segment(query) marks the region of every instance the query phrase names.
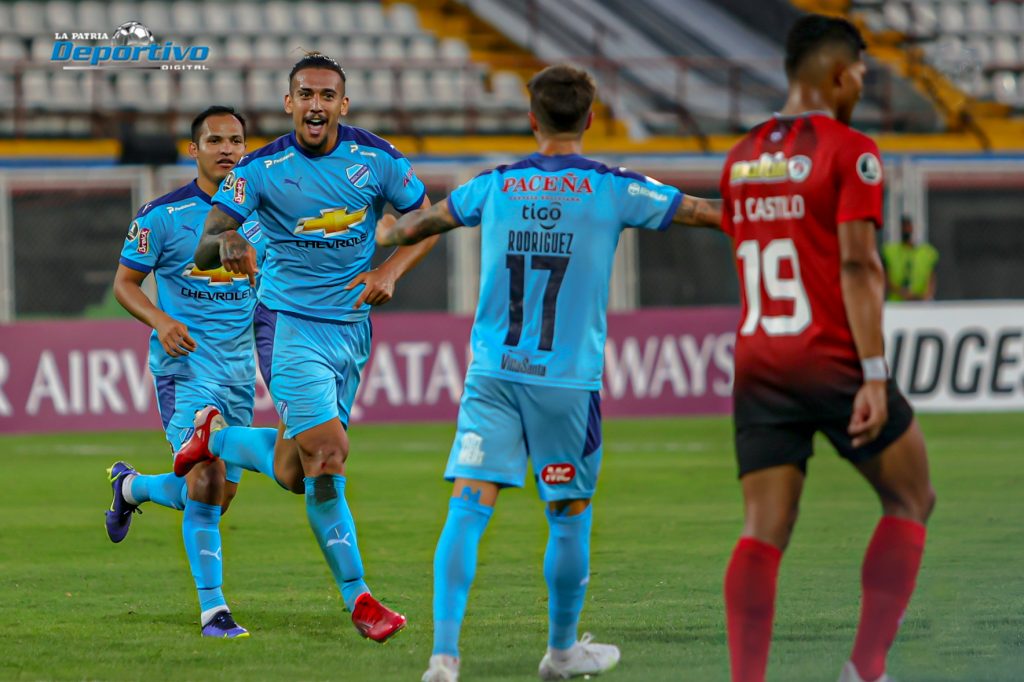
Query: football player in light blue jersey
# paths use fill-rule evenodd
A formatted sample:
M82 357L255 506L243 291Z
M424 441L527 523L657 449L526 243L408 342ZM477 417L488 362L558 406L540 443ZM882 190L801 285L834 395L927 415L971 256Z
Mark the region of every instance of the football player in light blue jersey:
M115 278L114 293L123 307L153 329L150 342L149 365L154 376L159 411L172 453L192 435L195 413L214 403L230 423L250 425L253 413L255 378L253 319L256 291L252 277L228 272L222 268L199 268L192 259L216 187L236 164L245 148L245 120L230 107L213 106L200 113L193 122L190 155L197 160L198 176L194 181L143 206L129 228ZM248 636L248 632L234 621L222 592L222 554L219 523L236 491L242 469L211 461L192 470L186 479L169 474L142 475L122 461L109 470L114 499L105 521L111 541L120 542L129 530L132 514L144 501L184 510L182 527L185 547L200 600L202 636L230 638ZM245 257L257 263L263 245L257 220L245 224L247 244ZM159 303L155 306L142 290L141 284L151 271L155 276Z
M663 230L674 224L718 226L721 202L689 196L637 173L608 166L581 156L583 131L590 125L595 83L588 73L563 64L542 70L530 81L531 123L540 151L519 162L488 171L453 191L445 202L379 223L376 239L380 245L409 244L460 226L481 226L481 286L471 338L473 354L460 407L457 432L444 477L455 483L448 516L437 546L434 563L434 648L424 682L451 682L458 679L460 629L476 567L478 546L502 487L523 487L529 457L542 501L546 502L550 533L543 567L549 590L549 647L538 668L542 679L560 679L603 672L618 663L619 651L616 646L593 643L588 633L577 640L577 627L589 578L590 500L594 493L602 455L600 395L609 283L616 244L624 227Z
M266 430L231 427L221 430L200 427L176 455L176 472L213 457L267 474L288 489L305 495L308 519L356 627L362 635L382 643L405 625L405 617L374 600L365 582L354 522L345 498L349 413L370 348L369 307L390 301L397 280L423 258L435 242L397 249L380 267L371 270L375 225L387 203L402 213L429 205L424 187L407 160L391 144L364 130L339 124L348 109L344 72L335 60L314 52L297 61L290 74L285 106L294 121L295 131L244 157L217 192L194 260L203 268L222 266L231 272L253 274L244 239L236 230L258 209L267 250L259 295L260 305L276 314L269 387L283 424L275 443Z

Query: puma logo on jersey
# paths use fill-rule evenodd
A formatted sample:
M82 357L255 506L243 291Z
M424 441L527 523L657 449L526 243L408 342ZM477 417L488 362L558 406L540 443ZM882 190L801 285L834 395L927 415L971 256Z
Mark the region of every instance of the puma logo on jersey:
M284 184L291 184L295 186L301 192L301 185L302 177L299 177L296 181L289 178L284 179Z

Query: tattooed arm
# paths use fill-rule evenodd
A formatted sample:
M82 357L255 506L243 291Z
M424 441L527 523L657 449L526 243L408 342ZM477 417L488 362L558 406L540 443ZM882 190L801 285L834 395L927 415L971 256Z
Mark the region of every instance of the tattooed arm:
M221 210L215 205L207 215L202 236L194 254L195 266L203 270L207 270L222 266L229 272L249 275L250 284L255 285L255 275L257 271L255 256L255 251L245 239L237 231L240 226L239 222Z
M461 225L452 215L445 200L426 208L417 209L406 214L396 221L392 220L383 220L378 223L376 231L376 240L379 246L389 246L415 244L429 237L449 231Z
M677 225L720 228L722 216L722 201L718 199L707 199L686 194L683 198L673 217L672 222Z

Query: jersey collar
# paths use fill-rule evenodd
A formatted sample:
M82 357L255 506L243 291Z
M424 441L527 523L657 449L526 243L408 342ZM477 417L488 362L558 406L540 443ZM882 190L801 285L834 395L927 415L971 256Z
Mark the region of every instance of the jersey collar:
M535 151L528 159L533 166L541 170L551 172L565 170L571 168L580 168L580 161L584 158L577 154L549 155L545 155Z
M331 155L342 143L344 134L344 126L339 125L335 145L329 150L322 153L318 153L312 152L303 147L298 141L294 129L289 135L289 141L301 154L308 158L318 158Z
M196 177L191 183L191 188L194 195L202 199L208 204L212 204L212 197L203 191L198 184L198 180Z
M811 110L802 113L789 115L784 115L778 112L773 112L773 118L780 120L794 120L806 117L815 116L824 116L828 118L834 118L831 113L824 110Z

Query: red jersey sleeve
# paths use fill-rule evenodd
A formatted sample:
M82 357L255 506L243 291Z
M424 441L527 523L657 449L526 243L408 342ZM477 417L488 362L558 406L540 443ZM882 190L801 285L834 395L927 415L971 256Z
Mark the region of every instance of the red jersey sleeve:
M852 130L838 150L835 156L838 197L836 219L836 224L857 220L872 220L879 229L883 224L883 175L881 159L876 143L868 137Z
M720 179L719 188L722 201L722 213L721 230L730 237L734 237L733 212L733 204L730 192L730 171L732 163L733 154L730 152L725 161Z

